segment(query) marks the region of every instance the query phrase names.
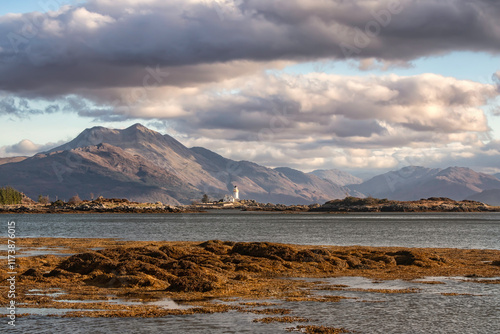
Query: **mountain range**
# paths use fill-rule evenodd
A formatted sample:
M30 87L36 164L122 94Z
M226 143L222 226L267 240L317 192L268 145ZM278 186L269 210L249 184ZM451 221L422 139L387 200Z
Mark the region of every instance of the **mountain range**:
M478 201L484 203L495 206L500 206L500 189L492 189L490 190L486 190L480 193L476 194L473 195L466 199L471 200Z
M222 157L216 153L201 147L188 148L170 136L158 133L139 124L135 124L127 129L119 130L97 127L85 130L73 140L68 143L32 157L0 165L0 185L10 185L32 198L37 198L40 194L55 198L67 199L76 194L83 198L88 198L100 196L126 198L137 201L160 201L171 204L186 204L200 199L204 193L215 199L219 199L228 194L232 194L232 189L236 184L239 188L241 197L263 202L290 204L305 204L328 201L333 198L342 198L348 195L361 195L354 191L325 179L288 168L271 169L248 161L236 161Z
M318 170L308 173L286 167L270 168L248 161L234 161L202 147L188 148L170 136L161 134L136 123L127 129L118 130L101 127L95 127L85 130L73 140L63 145L31 157L0 158L0 186L10 185L35 199L40 195L47 195L52 199L68 199L76 194L83 198L103 197L127 198L134 201L151 202L159 201L170 204L188 204L194 201L199 201L204 193L215 201L230 193L236 184L240 190L240 197L266 203L301 204L320 203L348 196L364 197L369 196L401 200L412 200L430 197L447 197L460 200L482 194L491 203L500 190L500 180L494 176L476 172L467 168L453 167L441 169L412 166L373 177L365 182L354 176L339 170Z
M355 190L369 196L398 200L417 200L422 198L435 197L447 197L456 200L462 200L473 196L487 190L500 189L500 180L491 175L476 172L472 169L460 167L450 167L445 169L435 168L428 168L417 166L409 166L396 171L392 171L381 175L376 176L358 185L349 185L350 190Z

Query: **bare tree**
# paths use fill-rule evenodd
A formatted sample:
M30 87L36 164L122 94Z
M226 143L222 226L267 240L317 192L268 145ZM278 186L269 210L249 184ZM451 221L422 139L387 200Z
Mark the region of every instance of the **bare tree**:
M82 201L79 196L78 194L72 197L68 200L68 204L75 205L77 205L81 203Z

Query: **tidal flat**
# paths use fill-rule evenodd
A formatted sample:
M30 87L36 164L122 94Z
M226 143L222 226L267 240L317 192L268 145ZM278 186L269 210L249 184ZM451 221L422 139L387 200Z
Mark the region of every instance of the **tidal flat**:
M350 329L313 323L316 319L295 314L287 307L287 303L327 303L352 302L377 303L365 296L377 294L403 295L420 293L422 287L444 284L438 277L466 280L479 284L500 284L500 250L468 249L296 245L262 242L238 242L214 240L203 242L126 241L115 239L49 238L18 238L16 301L19 315L34 314L43 314L43 310L62 310L48 313L58 317L137 317L150 318L177 315L210 314L224 312L241 312L256 315L255 321L288 323L294 326L287 329L315 333L348 333ZM450 297L473 296L466 291L443 291L441 295ZM7 286L1 286L0 301L3 305L7 303ZM0 277L4 282L9 276L6 266L1 267ZM399 283L392 287L390 282L412 282L411 288ZM361 279L368 280L369 284L353 284ZM6 251L2 250L0 254L5 257Z

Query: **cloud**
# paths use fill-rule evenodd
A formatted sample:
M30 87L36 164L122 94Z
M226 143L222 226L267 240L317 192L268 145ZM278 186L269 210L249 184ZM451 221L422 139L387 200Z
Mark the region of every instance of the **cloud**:
M42 107L32 107L33 104L31 100L24 98L20 98L13 96L9 96L5 97L0 97L0 115L5 115L14 116L22 118L31 115L47 113L48 114L57 112L61 109L58 104L49 104Z
M389 169L411 165L428 165L439 163L455 165L454 158L469 166L480 166L483 158L485 166L500 163L499 159L491 155L485 160L483 149L490 129L485 112L480 108L498 95L494 85L429 74L406 77L391 75L379 77L356 77L311 73L306 75L264 74L235 79L216 85L201 86L194 89L182 89L169 95L160 88L152 94L148 105L155 104L156 97L178 111L176 116L166 115L158 107L158 112L150 117L165 121L153 123L157 129L175 135L189 146L204 146L234 159L251 160L269 166L281 166L285 160L288 166L309 170L317 168L376 168Z
M416 1L404 0L315 1L303 0L216 0L90 0L83 4L63 7L44 13L11 14L0 17L0 94L0 115L23 117L35 114L63 111L103 121L138 119L161 122L188 143L200 143L232 158L249 159L272 166L284 161L300 168L357 166L361 168L387 168L407 163L408 157L416 161L452 161L453 155L461 159L484 158L492 165L496 161L482 136L490 132L489 124L482 107L499 94L498 86L428 74L413 76L353 77L315 73L299 76L265 71L304 61L348 59L362 70L410 66L414 59L461 50L498 54L500 50L500 7L495 1L443 0ZM36 144L26 142L0 149L7 153L34 152ZM493 79L500 80L499 71Z
M102 121L121 121L130 119L165 120L177 132L190 136L246 142L291 143L299 145L301 150L330 145L335 147L372 149L399 146L418 147L437 143L476 142L479 136L491 131L485 113L481 108L498 95L495 85L487 84L430 74L405 77L395 75L360 77L313 73L302 75L260 73L217 82L202 84L192 87L111 88L85 91L86 97L69 96L53 101L61 110Z
M274 74L262 74L227 80L222 83L174 90L159 87L151 91L147 100L142 104L138 102L131 113L126 113L130 117L160 119L167 119L177 131L192 136L204 136L208 138L241 141L283 141L301 143L313 135L317 144L347 147L375 147L399 145L415 146L420 143L447 142L466 140L464 135L486 133L490 130L485 113L481 108L498 95L494 85L485 84L431 74L406 77L391 75L379 77L357 77L312 73L304 75Z
M0 157L28 156L31 156L37 153L47 151L64 143L62 141L56 143L38 144L33 143L32 140L24 139L19 142L12 145L8 145L0 147Z
M81 5L69 6L45 13L10 14L0 17L0 89L18 93L59 94L90 87L141 86L146 68L159 66L171 70L187 66L191 71L189 82L207 82L207 64L229 64L235 62L247 62L261 65L260 70L272 62L314 60L322 58L339 59L351 58L361 60L361 67L369 66L364 59L373 59L385 66L400 65L417 58L460 50L481 51L495 53L500 52L500 8L495 2L484 0L471 1L465 0L430 1L390 0L380 1L362 0L354 2L337 1L280 0L270 1L255 0L239 1L164 1L121 1L93 0ZM219 75L219 79L238 77L239 71L233 68ZM161 84L177 86L186 80L179 76Z

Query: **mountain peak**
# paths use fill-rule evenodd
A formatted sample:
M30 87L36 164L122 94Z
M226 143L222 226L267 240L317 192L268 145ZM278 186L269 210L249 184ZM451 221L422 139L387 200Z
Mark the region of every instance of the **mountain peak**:
M128 133L134 132L135 133L139 133L155 135L161 135L161 134L155 131L150 129L139 123L137 123L123 130L121 130L121 132Z
M136 123L132 125L128 128L126 130L130 129L134 129L140 131L151 131L151 130L139 123Z

